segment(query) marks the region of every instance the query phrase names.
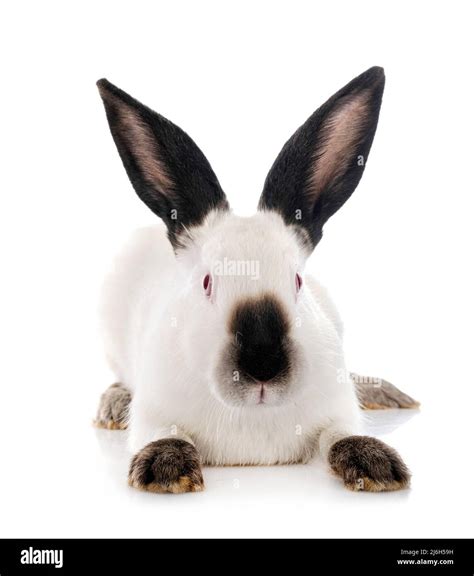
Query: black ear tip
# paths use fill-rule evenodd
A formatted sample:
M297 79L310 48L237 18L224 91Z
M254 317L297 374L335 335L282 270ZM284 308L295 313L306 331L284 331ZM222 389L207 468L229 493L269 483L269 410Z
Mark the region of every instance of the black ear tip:
M105 78L100 78L96 83L97 86L99 90L100 95L104 98L105 94L113 93L117 91L117 87L115 86Z
M376 83L380 83L385 81L385 75L384 68L379 66L373 66L366 71L362 74L368 82Z
M385 84L385 77L384 68L377 66L373 66L352 80L345 88L350 92L354 91L367 90L370 92L381 96L383 92Z
M369 72L375 75L382 76L384 75L384 68L380 66L373 66L366 71Z
M96 83L96 85L98 89L100 94L103 95L103 94L106 90L109 84L108 80L105 78L100 78Z

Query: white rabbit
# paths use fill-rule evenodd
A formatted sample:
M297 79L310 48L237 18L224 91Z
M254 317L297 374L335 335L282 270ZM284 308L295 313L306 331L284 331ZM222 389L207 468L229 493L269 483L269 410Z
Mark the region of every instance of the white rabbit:
M107 357L118 380L102 397L96 423L111 428L130 427L130 444L135 454L130 467L129 484L144 490L176 493L203 489L201 464L218 465L304 463L320 452L349 489L379 491L407 487L410 472L395 451L377 439L359 435L360 410L353 379L347 374L343 353L341 321L325 289L304 272L304 264L321 237L324 223L351 195L362 175L377 125L384 84L384 70L375 66L353 80L318 109L285 145L267 177L256 215L245 218L232 214L216 176L201 151L183 131L104 79L98 82L113 137L136 193L166 224L137 231L117 261L105 284L102 312Z

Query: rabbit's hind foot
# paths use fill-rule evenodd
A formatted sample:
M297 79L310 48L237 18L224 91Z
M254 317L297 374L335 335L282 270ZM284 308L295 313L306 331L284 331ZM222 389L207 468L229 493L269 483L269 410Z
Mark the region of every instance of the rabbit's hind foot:
M125 386L119 383L115 383L108 388L101 396L96 418L93 424L97 427L112 430L122 430L127 428L129 410L129 406L131 401L131 393Z

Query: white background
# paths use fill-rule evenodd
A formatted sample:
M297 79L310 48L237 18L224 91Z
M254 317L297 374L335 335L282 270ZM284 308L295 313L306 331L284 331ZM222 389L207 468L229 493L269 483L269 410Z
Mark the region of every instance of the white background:
M388 537L473 536L472 448L473 380L472 375L473 123L472 19L468 3L408 2L207 2L51 2L3 2L0 9L1 99L0 113L1 355L0 410L0 536L279 536ZM371 495L346 492L321 463L301 467L205 469L207 492L173 497L137 493L126 486L127 457L122 434L93 430L91 421L100 392L111 383L97 334L96 305L100 284L111 257L132 228L155 220L134 194L110 136L95 83L103 75L184 128L206 152L237 214L253 211L266 173L284 142L317 106L353 77L373 65L384 65L388 79L379 127L365 176L353 197L326 227L325 237L311 259L311 269L331 290L346 323L348 364L354 371L386 377L423 402L421 412L378 414L368 428L399 449L414 473L410 492Z

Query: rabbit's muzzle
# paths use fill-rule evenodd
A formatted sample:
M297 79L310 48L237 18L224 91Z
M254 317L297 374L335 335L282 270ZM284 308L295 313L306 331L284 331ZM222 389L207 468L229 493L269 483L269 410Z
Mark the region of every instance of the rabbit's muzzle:
M244 375L258 382L264 383L285 375L289 370L289 362L287 344L289 323L283 307L275 297L268 295L260 298L247 300L238 304L234 310L231 321L231 331L235 339L237 368Z
M217 384L221 398L233 404L279 404L285 393L292 376L293 354L294 349L289 334L290 321L284 307L274 295L266 295L239 302L233 309L228 327L230 336L222 355L217 374Z

